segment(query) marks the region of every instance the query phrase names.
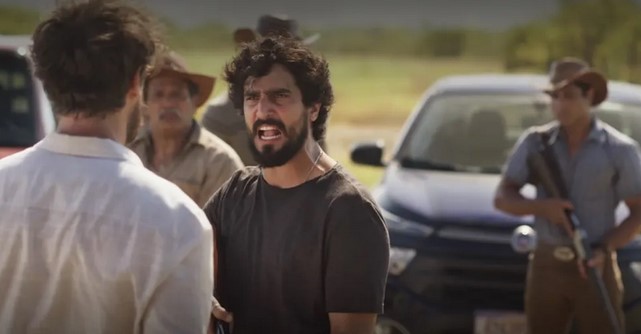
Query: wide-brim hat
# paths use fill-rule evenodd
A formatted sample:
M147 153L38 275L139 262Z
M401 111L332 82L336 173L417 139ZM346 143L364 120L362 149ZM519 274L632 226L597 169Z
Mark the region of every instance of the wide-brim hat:
M544 92L550 94L559 90L570 84L577 83L581 83L589 86L593 91L593 95L592 106L597 106L607 99L608 91L608 81L604 75L590 67L585 61L575 58L567 57L555 62L551 65L549 74L550 82L543 88Z
M314 34L303 38L299 32L298 22L295 20L283 15L272 15L268 14L260 17L255 30L248 28L239 28L234 31L234 41L238 44L252 42L259 36L265 37L271 35L290 36L300 41L305 45L310 45L317 41L320 37L319 33Z
M162 59L158 70L150 79L160 76L172 76L183 80L192 82L196 86L198 91L194 101L196 108L202 106L209 98L213 90L215 84L216 78L214 77L190 72L187 70L186 63L183 58L173 51L167 53Z

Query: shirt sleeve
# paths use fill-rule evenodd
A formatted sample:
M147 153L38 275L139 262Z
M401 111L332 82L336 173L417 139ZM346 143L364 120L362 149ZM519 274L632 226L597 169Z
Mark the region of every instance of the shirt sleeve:
M209 168L206 175L205 181L199 195L199 205L201 206L205 205L213 194L220 189L223 184L230 179L233 174L244 166L238 155L234 152L227 154L220 153L209 164Z
M525 131L517 141L513 148L511 153L507 160L503 170L503 178L520 185L525 185L530 180L530 172L527 160L531 150L533 137L533 133L530 131Z
M214 285L212 263L213 244L212 229L206 224L206 226L198 242L170 273L168 277L158 286L151 299L145 313L142 325L142 333L158 334L167 333L206 333L210 318L211 306L211 293Z
M329 215L329 230L327 239L326 256L325 289L326 307L327 313L382 313L389 260L389 236L383 220L378 210L372 202L358 196L352 196L348 198L339 198L332 203Z
M620 199L624 200L635 197L641 196L641 156L639 146L637 143L626 145L621 147L621 151L618 155L619 164L617 172L619 176L615 186L618 195Z

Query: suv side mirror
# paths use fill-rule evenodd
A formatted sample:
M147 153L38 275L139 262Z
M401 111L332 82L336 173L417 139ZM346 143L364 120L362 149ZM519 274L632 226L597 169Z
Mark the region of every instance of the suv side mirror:
M364 142L356 143L352 148L350 157L352 161L358 164L368 165L373 166L380 167L385 166L382 160L383 156L384 144L382 140L371 142Z

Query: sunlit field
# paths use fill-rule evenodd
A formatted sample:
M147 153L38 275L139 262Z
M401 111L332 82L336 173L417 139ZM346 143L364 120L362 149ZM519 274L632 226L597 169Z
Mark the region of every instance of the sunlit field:
M331 78L335 95L335 105L331 112L328 134L328 151L362 182L368 186L376 184L381 176L383 169L352 164L349 158L349 150L353 143L364 140L383 139L388 150L394 145L398 131L424 91L435 81L446 75L502 71L500 64L495 62L444 59L394 58L375 56L359 56L328 54L324 57L330 62ZM233 51L223 52L219 51L179 50L180 54L184 56L192 71L200 72L218 77L214 95L225 93L226 84L221 77L222 70L225 64L233 56Z

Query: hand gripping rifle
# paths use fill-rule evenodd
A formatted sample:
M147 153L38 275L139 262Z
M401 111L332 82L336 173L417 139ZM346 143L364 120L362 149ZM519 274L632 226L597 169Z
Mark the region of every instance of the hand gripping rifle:
M548 142L548 134L544 132L539 133L542 146L528 157L528 164L535 182L540 184L546 192L548 196L556 198L569 199L568 192L563 181L559 166L551 147ZM587 237L587 233L581 224L577 216L572 210L566 209L565 212L573 231L573 244L579 260L585 262L593 257L592 250ZM602 277L595 268L588 267L586 263L590 278L596 286L603 306L607 314L614 334L623 334L619 321L617 317L610 299Z

